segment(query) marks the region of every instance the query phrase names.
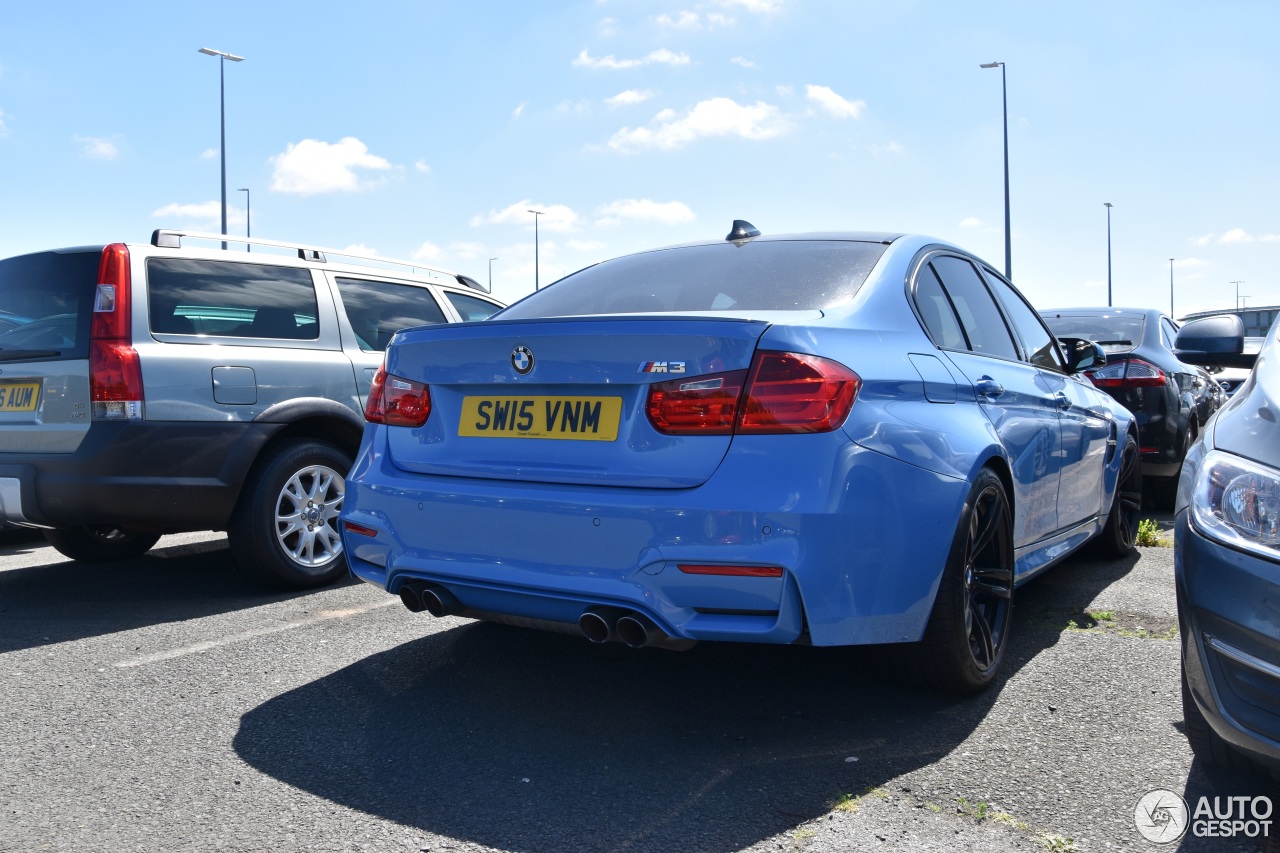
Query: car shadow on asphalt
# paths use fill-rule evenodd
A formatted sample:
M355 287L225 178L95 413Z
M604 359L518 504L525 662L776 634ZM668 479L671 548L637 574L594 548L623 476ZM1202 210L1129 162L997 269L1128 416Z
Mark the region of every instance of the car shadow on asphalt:
M271 590L236 569L224 538L153 549L141 558L108 563L66 561L0 571L0 653L93 637L164 623L176 622L240 610L308 594L304 592ZM5 541L6 554L27 553L44 546L43 540Z
M1013 643L1002 680L980 696L956 697L915 689L879 675L878 650L703 643L684 654L591 645L580 638L482 623L454 627L375 655L264 703L244 715L233 747L246 762L265 774L344 806L455 839L510 850L738 850L827 813L841 795L858 795L950 754L981 724L1010 676L1060 637L1065 620L1055 625L1034 606L1016 610ZM1081 603L1133 567L1131 560L1076 576Z

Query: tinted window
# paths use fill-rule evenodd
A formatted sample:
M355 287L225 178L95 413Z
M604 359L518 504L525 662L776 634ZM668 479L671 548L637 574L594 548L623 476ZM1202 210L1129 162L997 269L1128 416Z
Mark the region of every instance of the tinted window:
M989 280L1000 297L1009 318L1020 337L1030 362L1044 368L1061 372L1066 368L1055 339L1045 327L1039 316L1007 282L990 275Z
M1161 318L1160 325L1162 339L1165 349L1172 351L1174 348L1174 342L1176 338L1177 329L1172 322L1167 319Z
M969 349L955 314L936 274L931 266L922 267L917 277L916 290L916 303L928 331L935 343L940 347L959 350Z
M685 312L761 310L814 310L846 302L854 296L886 248L883 244L832 240L765 241L753 241L740 246L730 243L671 248L622 257L584 269L529 296L501 313L503 319L614 313Z
M1061 313L1047 313L1042 316L1057 338L1073 337L1086 339L1101 345L1108 354L1128 352L1138 346L1142 339L1144 324L1144 316L1135 314L1121 315L1107 314L1085 315Z
M101 251L67 253L47 252L20 256L0 261L0 358L14 359L23 351L37 351L49 353L45 358L87 358L89 323Z
M1017 359L1018 353L1005 322L977 270L966 260L949 256L936 257L931 263L955 308L971 348L975 353Z
M500 305L483 299L452 291L445 291L446 296L464 321L484 320L500 309Z
M303 340L318 338L317 304L310 270L261 264L188 259L153 258L148 260L148 290L151 330L158 333L193 334Z
M443 312L428 288L379 281L337 277L338 290L361 349L368 351L384 351L394 332L410 327L447 322Z

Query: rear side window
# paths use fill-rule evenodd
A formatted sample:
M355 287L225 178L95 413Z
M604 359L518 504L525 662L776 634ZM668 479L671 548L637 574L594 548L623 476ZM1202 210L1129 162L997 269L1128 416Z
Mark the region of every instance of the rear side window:
M445 291L446 296L464 321L472 321L486 319L502 307L498 304L479 298L451 291Z
M758 240L740 245L725 243L670 248L626 256L586 268L529 296L502 312L501 319L628 313L815 310L851 301L887 247L883 244L842 240Z
M1002 316L985 284L972 264L960 258L948 256L933 258L930 264L937 274L957 313L971 348L975 353L1013 359L1019 359L1017 350Z
M14 257L0 261L0 360L66 359L87 357L90 318L101 250L76 252L45 252Z
M380 281L338 277L336 282L346 313L361 349L367 351L384 351L394 333L405 328L446 322L446 316L428 288Z
M310 271L274 265L171 258L148 259L148 291L151 330L157 333L182 334L300 340L318 339L317 301Z
M992 275L989 279L1000 296L1007 313L1027 351L1027 358L1031 363L1043 368L1059 372L1065 372L1065 362L1054 338L1045 327L1039 316L1011 286L1003 280Z

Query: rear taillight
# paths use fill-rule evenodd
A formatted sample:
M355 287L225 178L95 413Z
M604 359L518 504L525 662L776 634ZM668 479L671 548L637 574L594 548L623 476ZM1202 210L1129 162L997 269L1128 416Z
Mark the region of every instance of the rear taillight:
M1097 388L1108 388L1159 387L1166 385L1166 374L1156 366L1142 359L1132 358L1110 363L1103 367L1086 374Z
M431 407L429 388L426 384L409 380L386 373L385 368L380 368L375 375L365 408L365 417L368 422L415 428L423 426L429 418Z
M95 292L90 334L90 393L93 420L134 420L143 418L144 391L139 357L132 345L130 250L123 244L110 244L103 249Z
M662 382L650 387L647 405L648 416L655 429L666 434L722 435L740 433L762 434L824 432L836 429L849 414L861 383L856 373L837 362L811 355L765 351L757 353L749 370Z

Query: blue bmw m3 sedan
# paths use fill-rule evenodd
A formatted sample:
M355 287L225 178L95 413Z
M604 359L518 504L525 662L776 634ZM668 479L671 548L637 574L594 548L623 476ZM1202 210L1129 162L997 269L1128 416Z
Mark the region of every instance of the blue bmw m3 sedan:
M569 275L481 322L405 330L394 336L369 396L362 446L347 480L341 532L353 575L398 594L410 611L458 615L577 634L593 642L682 649L701 641L836 645L897 644L921 682L941 690L975 692L993 682L1008 646L1015 588L1092 540L1116 556L1132 549L1142 491L1138 445L1132 415L1081 376L1107 358L1092 341L1054 338L1029 303L990 265L956 247L926 237L875 233L821 233L769 237L737 220L726 239L625 255Z

